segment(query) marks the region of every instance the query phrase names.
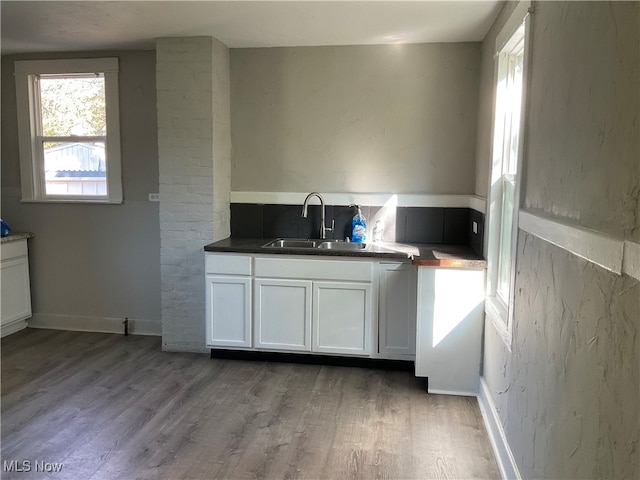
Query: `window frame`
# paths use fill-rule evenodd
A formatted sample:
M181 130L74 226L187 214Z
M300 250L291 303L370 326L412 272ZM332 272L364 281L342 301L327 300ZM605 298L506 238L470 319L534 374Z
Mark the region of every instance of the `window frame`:
M531 14L532 10L530 1L520 1L496 38L494 70L494 108L492 130L491 170L489 177L489 196L487 217L488 229L487 257L488 263L485 313L509 350L511 349L515 300L515 285L518 236L518 221L519 211L522 204L522 192L521 187L524 175L524 153L526 141L525 134L530 51L531 45ZM508 75L508 55L505 51L514 49L514 37L521 28L523 37L515 43L525 42L522 48L523 64L520 111L518 130L518 146L516 162L516 172L504 172L505 127L499 128L499 122L504 122L505 118L498 109L499 82ZM502 184L505 177L515 176L515 182L510 240L509 290L507 295L499 290L500 272L500 264L502 256L501 245L504 197Z
M119 113L119 89L118 82L119 66L117 57L103 58L40 60L21 60L15 62L15 77L22 197L22 202L117 204L123 203ZM103 74L105 85L106 135L104 139L106 164L107 195L69 195L47 194L45 188L44 160L39 145L44 139L51 139L84 142L93 137L80 136L60 137L46 137L38 135L41 130L41 117L38 90L36 80L39 75Z

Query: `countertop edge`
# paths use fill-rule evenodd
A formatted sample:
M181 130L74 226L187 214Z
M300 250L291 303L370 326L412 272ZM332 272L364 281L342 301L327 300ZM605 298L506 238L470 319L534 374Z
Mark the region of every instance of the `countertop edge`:
M33 238L33 234L29 232L14 232L16 233L11 233L8 235L0 239L0 243L8 243L25 239Z

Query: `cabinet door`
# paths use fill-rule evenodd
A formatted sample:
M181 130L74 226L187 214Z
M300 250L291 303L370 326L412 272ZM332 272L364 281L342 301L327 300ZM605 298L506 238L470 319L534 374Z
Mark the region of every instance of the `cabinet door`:
M311 281L295 280L255 279L254 284L254 305L255 335L254 344L256 348L292 351L311 351Z
M24 257L3 261L1 265L1 306L1 324L4 326L31 317L31 304L29 274L28 260L26 256Z
M402 263L394 263L390 264L380 264L379 322L378 343L379 353L390 356L415 356L415 348L417 277L417 270L415 266Z
M313 350L317 352L353 355L366 355L370 353L371 301L371 285L359 283L314 282L314 302L313 323L314 327Z
M247 277L219 276L206 275L206 332L207 346L251 347L251 279Z

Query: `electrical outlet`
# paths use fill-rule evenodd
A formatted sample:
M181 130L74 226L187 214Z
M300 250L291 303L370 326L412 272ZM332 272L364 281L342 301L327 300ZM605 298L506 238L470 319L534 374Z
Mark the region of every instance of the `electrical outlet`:
M475 221L473 221L472 224L472 229L474 234L478 234L478 223Z
M159 193L149 193L148 198L150 202L159 202L160 200Z

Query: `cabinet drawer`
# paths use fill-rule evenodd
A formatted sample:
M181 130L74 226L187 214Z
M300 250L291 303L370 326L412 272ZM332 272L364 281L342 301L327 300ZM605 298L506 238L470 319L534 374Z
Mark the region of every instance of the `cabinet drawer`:
M205 273L210 274L250 275L251 275L251 256L230 254L210 253L205 253Z
M0 255L2 261L7 260L12 258L21 257L27 256L27 239L23 240L19 240L2 243L0 247Z
M257 257L255 261L255 277L285 278L313 280L336 280L366 282L371 282L373 275L373 262L365 261L341 260L318 260L291 258Z

